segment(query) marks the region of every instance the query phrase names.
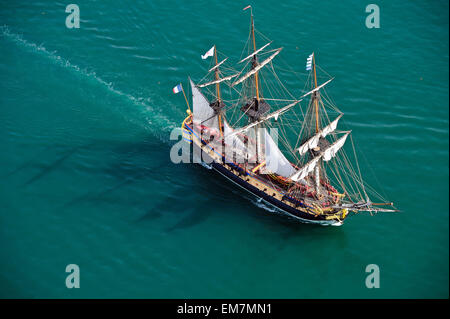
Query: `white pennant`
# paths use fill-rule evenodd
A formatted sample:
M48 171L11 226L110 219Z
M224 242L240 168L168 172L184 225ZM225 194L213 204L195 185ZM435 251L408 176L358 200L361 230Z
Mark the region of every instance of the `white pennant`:
M203 55L201 55L202 59L205 59L214 55L214 49L215 47L214 46Z

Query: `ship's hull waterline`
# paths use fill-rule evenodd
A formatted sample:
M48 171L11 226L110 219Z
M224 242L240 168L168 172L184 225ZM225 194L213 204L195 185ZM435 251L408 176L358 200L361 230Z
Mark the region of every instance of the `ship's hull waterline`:
M261 180L256 177L256 175L248 171L244 172L240 167L229 161L224 160L219 154L208 146L206 142L202 139L193 131L191 126L184 121L182 128L189 132L189 139L193 146L193 154L201 154L203 162L213 169L225 178L251 194L258 201L262 202L266 205L272 207L276 213L280 213L290 217L303 223L316 224L327 226L341 226L348 215L348 211L344 209L334 214L324 214L312 213L306 204L300 202L297 207L287 202L287 200L283 200L284 193Z

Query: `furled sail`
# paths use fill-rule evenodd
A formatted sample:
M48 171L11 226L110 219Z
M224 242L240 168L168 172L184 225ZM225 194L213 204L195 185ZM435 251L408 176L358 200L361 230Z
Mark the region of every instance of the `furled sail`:
M207 71L210 72L214 70L224 63L228 58L226 58L220 62L210 69Z
M281 115L300 102L302 100L298 100L282 108L263 117L259 120L252 123L246 126L236 130L230 134L237 134L245 131L252 127L253 127L272 118L273 118L277 119L279 115Z
M244 127L234 131L232 134L235 134L240 133L249 129L250 128L255 126L269 119L273 118L277 119L279 115L287 111L292 107L301 102L303 98L309 95L318 90L333 80L332 78L321 85L314 89L306 93L298 100L282 108L263 117L259 120L252 123Z
M224 81L232 79L232 78L237 76L239 74L234 74L220 79L205 83L196 85L199 87L205 87L214 84L220 83Z
M273 42L272 41L268 43L262 47L251 54L240 61L237 63L241 63L256 55L257 54L267 47L269 45Z
M288 178L295 173L295 169L293 167L280 150L277 145L273 140L267 129L264 129L265 149L265 168L269 171Z
M259 71L259 70L271 61L273 60L273 58L281 52L282 48L279 48L268 58L254 68L239 79L232 84L232 86L234 86L242 82L252 75Z
M344 114L340 114L338 117L320 131L315 135L309 139L298 148L298 153L299 151L300 155L304 155L307 151L316 147L317 147L320 137L324 137L335 130L337 126L337 124L339 120L342 116Z
M340 138L325 150L315 157L294 174L290 178L291 180L296 181L303 179L311 172L312 172L321 158L325 161L328 161L335 156L337 152L345 143L346 139L350 132L348 132Z
M331 78L331 79L322 84L310 91L301 96L301 98L303 98L317 91L326 85L334 79L335 78Z
M195 124L202 125L212 128L219 129L217 115L215 115L214 110L210 107L210 103L190 79L192 91L193 99L193 120Z

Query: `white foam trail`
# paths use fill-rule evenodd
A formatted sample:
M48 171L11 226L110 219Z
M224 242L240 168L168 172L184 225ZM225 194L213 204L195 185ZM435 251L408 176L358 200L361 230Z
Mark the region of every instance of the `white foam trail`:
M70 69L88 78L94 79L105 87L110 91L118 95L126 98L135 104L144 107L147 111L152 112L152 117L147 119L148 123L151 124L156 120L158 123L158 131L164 131L168 132L179 125L177 124L158 112L148 103L151 98L136 97L130 94L125 93L115 88L112 82L108 82L97 76L95 72L80 68L80 67L72 63L68 60L58 55L56 51L48 51L42 44L38 45L24 39L21 35L10 32L8 25L4 25L0 27L1 35L18 44L26 48L39 53L51 60L59 66ZM144 128L148 128L148 126Z
M200 162L200 165L209 170L213 169L212 168L212 166L207 164L204 162Z
M251 201L253 204L260 208L262 208L268 211L273 213L274 212L280 213L280 210L277 209L271 206L265 205L263 202L262 198L258 198L256 201L254 200Z

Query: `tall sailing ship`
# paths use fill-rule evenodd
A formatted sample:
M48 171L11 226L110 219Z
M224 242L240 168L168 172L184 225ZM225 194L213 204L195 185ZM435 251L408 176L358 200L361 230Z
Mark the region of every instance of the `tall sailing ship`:
M332 81L332 77L318 84L318 67L314 53L309 56L306 63L307 77L304 93L297 98L288 91L275 70L273 61L283 48L269 49L272 42L259 33L266 42L260 49L256 44L254 19L250 8L250 13L250 30L247 42L238 64L240 71L227 65L228 58L219 61L215 44L202 58L211 57L212 63L205 77L196 84L189 78L192 95L192 112L187 99L188 113L182 124L183 136L193 147L194 157L257 198L258 202L301 221L326 225L341 225L348 216L364 211L371 212L392 212L397 210L372 188L363 181L350 132L338 130L338 123L344 114L332 103L324 88ZM351 139L352 152L345 152L344 144ZM378 203L371 202L369 194L382 202ZM179 84L173 91L183 90ZM307 106L304 112L300 104Z

